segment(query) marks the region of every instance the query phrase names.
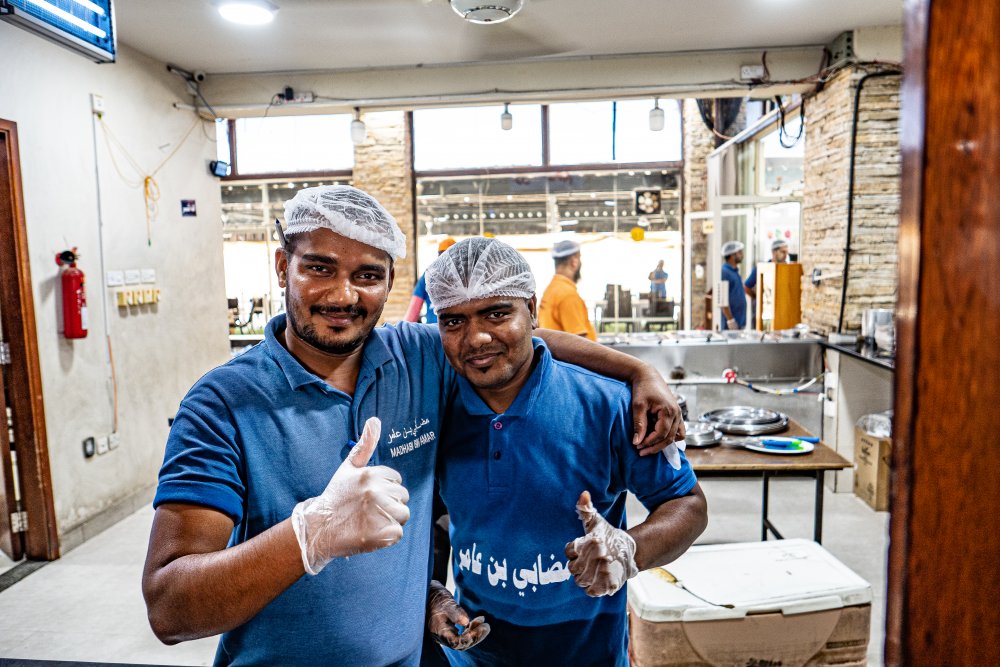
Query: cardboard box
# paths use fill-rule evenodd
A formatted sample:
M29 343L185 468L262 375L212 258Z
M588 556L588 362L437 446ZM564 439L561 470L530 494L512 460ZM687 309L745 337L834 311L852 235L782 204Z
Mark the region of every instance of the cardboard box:
M670 565L641 573L628 583L630 641L629 656L632 667L786 665L865 667L870 628L871 586L816 543L809 540L795 539L692 547L686 554Z
M854 482L854 493L877 511L887 511L889 503L889 481L891 446L891 438L880 438L870 435L858 427L855 427Z

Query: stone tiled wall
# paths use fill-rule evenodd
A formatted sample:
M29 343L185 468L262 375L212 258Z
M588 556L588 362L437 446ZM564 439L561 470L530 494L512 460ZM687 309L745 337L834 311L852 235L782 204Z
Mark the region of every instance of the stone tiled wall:
M862 309L876 307L894 307L897 288L897 236L900 194L899 105L899 76L868 78L861 93L855 164L854 208L844 330L859 330ZM821 92L806 101L807 124L805 154L801 257L804 272L802 298L803 319L812 329L825 333L837 330L843 281L840 277L825 280L816 288L809 278L816 267L829 276L843 271L847 226L851 129L854 91L864 72L849 69L831 80Z
M683 209L685 213L705 211L708 207L707 186L707 157L715 148L714 136L701 119L695 99L685 99L682 104L684 169L683 174ZM708 289L707 273L703 272L701 279L696 279L694 269L699 265L705 266L707 254L707 238L702 232L702 221L696 220L692 225L690 232L691 273L686 278L691 281L691 321L685 325L691 328L700 328L705 325L705 295Z
M371 194L395 217L407 239L407 256L395 263L395 281L383 313L383 320L398 321L404 316L415 282L415 226L412 166L412 139L406 112L392 112L363 113L362 117L369 133L365 142L355 147L355 161L353 173L354 186Z

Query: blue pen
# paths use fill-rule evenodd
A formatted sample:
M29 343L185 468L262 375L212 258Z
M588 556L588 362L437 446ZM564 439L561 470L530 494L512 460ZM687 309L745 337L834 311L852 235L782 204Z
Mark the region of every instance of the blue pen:
M802 449L801 441L777 440L765 439L761 441L762 446L783 449Z

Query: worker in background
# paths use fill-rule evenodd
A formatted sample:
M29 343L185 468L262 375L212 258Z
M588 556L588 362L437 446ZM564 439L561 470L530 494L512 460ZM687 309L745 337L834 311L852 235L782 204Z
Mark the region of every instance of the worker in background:
M285 206L287 229L275 254L275 269L286 300L286 312L269 320L262 343L203 376L183 399L171 427L154 502L155 512L142 583L150 624L157 637L168 644L222 633L215 663L278 665L416 665L421 656L428 585L434 467L445 408L456 388L455 374L446 361L437 328L407 323L376 328L393 283L395 260L405 255L406 239L390 214L368 194L349 186L324 186L300 190ZM637 435L646 433L647 414L656 414L656 429L637 445L655 451L683 435L677 405L658 372L638 360L566 334L542 332L556 355L632 381Z
M757 274L757 267L755 263L750 273L744 283L746 293L750 300L750 313L756 320L756 296ZM789 254L788 249L788 242L784 239L778 238L773 241L771 245L771 257L770 262L779 263L783 263L787 262Z
M581 277L581 265L580 244L571 240L563 240L556 243L551 252L555 265L555 275L543 294L538 310L538 322L540 327L562 331L585 337L593 341L597 339L596 332L587 315L587 308L576 287Z
M668 563L683 554L707 525L706 502L688 461L676 446L668 447L663 456L639 458L632 445L629 389L622 383L553 359L544 341L532 338L536 308L535 283L528 263L514 248L495 240L471 238L457 244L427 269L427 286L437 308L441 338L448 361L458 373L458 391L439 450L438 477L443 502L449 508L453 572L458 600L438 581L431 582L427 629L443 644L465 652L446 651L451 665L628 665L625 582L640 571ZM625 510L626 491L632 491L651 513L646 520L626 531ZM459 635L453 624L471 616L470 629ZM468 647L487 625L490 631L481 643Z
M664 260L659 260L654 270L650 272L648 278L650 282L650 293L652 298L666 298L666 290L665 286L668 278L668 273L663 270L664 266Z
M746 324L746 297L743 284L743 280L739 272L738 268L744 257L744 244L739 241L731 240L723 244L721 253L724 260L720 278L728 283L727 290L729 305L720 307L724 317L721 324L721 330L739 330L744 328Z
M423 273L418 280L413 292L411 300L403 320L410 322L419 322L422 308L426 303L426 313L423 321L430 324L438 322L432 306L432 303L425 287L425 276ZM455 243L455 239L449 237L442 240L438 246L438 254L439 256Z

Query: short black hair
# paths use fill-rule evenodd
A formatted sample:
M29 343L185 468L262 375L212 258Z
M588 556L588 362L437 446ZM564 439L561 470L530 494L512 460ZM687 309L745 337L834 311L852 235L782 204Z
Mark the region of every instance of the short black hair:
M571 255L554 259L554 264L557 269L562 266L568 264L571 259L579 255L578 252Z

